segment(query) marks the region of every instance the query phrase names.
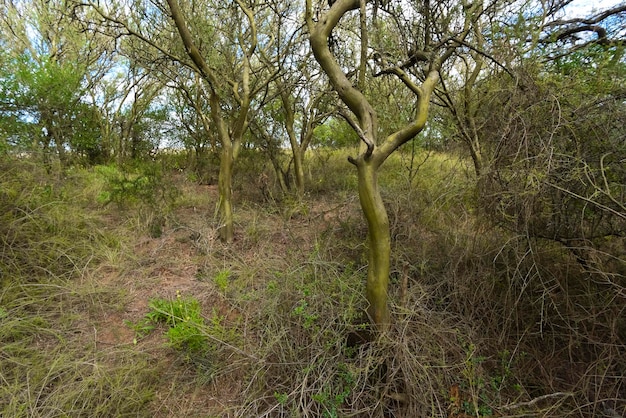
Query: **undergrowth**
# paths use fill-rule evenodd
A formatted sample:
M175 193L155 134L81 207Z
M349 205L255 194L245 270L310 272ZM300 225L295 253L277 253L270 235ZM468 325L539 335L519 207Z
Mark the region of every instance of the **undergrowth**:
M80 193L84 177L79 173L69 174L75 182L51 178L40 168L29 163L2 160L0 164L0 275L0 415L8 417L97 416L150 416L146 408L152 399L155 383L154 367L147 367L148 359L143 354L122 348L111 350L101 350L94 339L89 317L103 305L114 304L121 297L118 291L93 285L91 271L102 262L116 262L113 254L119 251L121 242L115 235L104 231L100 219L78 203L90 200Z
M135 227L140 230L147 230L149 235L154 238L160 237L172 207L179 195L178 189L170 187L165 179L160 165L152 163L138 163L133 166L120 167L113 165L106 165L96 166L93 170L102 186L97 196L97 201L104 205L115 203L122 213L137 214L129 219L135 220Z
M292 197L264 202L253 184L239 180L236 213L239 235L230 247L217 242L206 219L215 202L182 183L182 195L170 198L160 184L141 181L139 171L121 175L118 168L70 171L70 181L54 179L25 162L2 162L0 178L1 245L0 340L0 411L2 416L185 416L194 415L280 417L486 417L495 416L580 417L625 416L626 337L624 279L618 271L602 276L584 271L571 254L555 243L504 230L480 215L480 196L466 162L440 153L393 156L382 168L381 188L389 213L393 242L392 273L389 293L393 322L387 334L377 336L367 325L364 285L367 270L364 241L366 232L355 195L355 174L343 151L317 152L308 159L310 174L307 194L295 203ZM136 343L103 348L91 334L98 312L114 310L127 303L122 292L96 283L103 266L119 266L138 230L160 249L174 241L195 252L197 286L214 290L201 298L194 294L194 283L172 297L154 289L144 311L126 322L136 333ZM185 394L227 393L199 413ZM152 230L141 213L148 208L161 221L159 234ZM120 195L116 205L102 205L103 191ZM167 348L152 357L145 351L152 340ZM105 216L120 222L114 228L102 222ZM138 281L125 272L129 288ZM173 174L162 172L157 177L165 181ZM168 260L148 260L163 267ZM170 215L177 223L166 228Z

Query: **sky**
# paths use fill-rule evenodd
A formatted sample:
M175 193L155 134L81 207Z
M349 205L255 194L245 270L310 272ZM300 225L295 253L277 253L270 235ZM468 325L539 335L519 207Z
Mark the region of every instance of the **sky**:
M623 4L625 0L575 0L566 7L566 18L579 18L588 16L596 12L610 8L619 4Z

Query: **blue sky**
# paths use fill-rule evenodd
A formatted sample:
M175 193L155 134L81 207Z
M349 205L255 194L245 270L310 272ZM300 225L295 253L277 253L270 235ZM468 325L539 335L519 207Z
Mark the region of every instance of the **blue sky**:
M565 8L567 18L576 18L585 17L600 11L605 10L619 4L624 3L624 0L575 0Z

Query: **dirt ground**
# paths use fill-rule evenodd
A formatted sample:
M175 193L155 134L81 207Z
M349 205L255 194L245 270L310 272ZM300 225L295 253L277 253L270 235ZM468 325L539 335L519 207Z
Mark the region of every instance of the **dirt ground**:
M119 266L101 268L98 274L99 285L123 290L124 298L119 309L102 311L94 318L97 347L102 350L129 348L148 354L159 366L162 382L156 395L154 412L157 417L232 416L230 411L242 390L243 378L235 367L231 372L215 375L209 384L190 384L194 371L183 372L188 366L181 362L180 355L167 346L164 330L158 328L145 337L139 339L130 324L139 322L148 311L149 300L156 298L174 299L177 294L198 299L204 315L211 312L223 318L225 325L246 323L247 312L242 312L217 287L211 278L224 269L251 276L246 285L253 287L264 285L262 271L269 264L274 268L287 267L298 261L284 257L300 257L304 260L313 250L317 236L326 229L337 227L338 220L347 216L358 216L358 201L353 197L341 202L314 201L306 204L310 208L304 213L290 213L265 211L236 206L236 241L229 247L220 242L212 218L218 190L213 186L184 183L183 195L200 197L201 205L182 205L168 215L161 236L153 238L146 233L133 233L125 245L128 252L125 262ZM121 214L110 219L112 229L124 227Z

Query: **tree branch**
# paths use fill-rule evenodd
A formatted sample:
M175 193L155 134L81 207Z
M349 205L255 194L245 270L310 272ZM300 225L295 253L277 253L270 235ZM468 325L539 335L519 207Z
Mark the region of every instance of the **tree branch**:
M580 23L578 24L592 25L596 24L614 15L626 12L626 4L622 4L616 6L612 8L599 13L592 17L587 19L583 18L578 18L566 20L557 20L550 22L546 23L546 27L560 26Z
M614 16L626 13L626 4L622 4L608 9L589 18L579 18L564 20L556 20L545 24L543 28L554 28L556 30L539 41L542 43L547 44L568 39L578 40L576 34L584 32L595 32L598 38L592 41L585 42L584 46L595 42L602 45L625 45L626 43L623 39L608 39L607 29L599 25L602 21Z
M377 129L377 123L375 111L363 93L354 87L333 55L328 44L328 40L333 30L344 15L349 11L359 9L361 5L361 0L337 0L327 12L323 14L317 22L312 20L311 0L307 0L307 23L310 34L310 43L315 57L324 71L328 76L331 83L341 99L355 115L357 118L361 133L359 135L362 139L367 137L367 141L363 141L365 155L369 158L375 145L375 137Z
M188 55L195 65L197 69L209 83L213 90L218 86L217 78L200 53L193 40L191 33L188 28L177 0L166 0L170 9L172 19L174 20L176 27L180 35Z
M351 118L344 108L340 108L339 113L346 121L355 131L359 137L363 142L367 148L365 155L365 159L369 159L374 149L375 145L365 134L358 124Z
M106 21L110 22L125 30L126 34L119 35L116 37L125 36L134 36L143 42L159 51L162 54L173 61L185 66L195 71L198 69L185 60L173 54L152 40L135 30L130 28L127 23L113 16L109 15L96 4L90 2L88 3L78 3L75 7L89 7L96 11L97 14ZM106 33L102 34L111 35Z

